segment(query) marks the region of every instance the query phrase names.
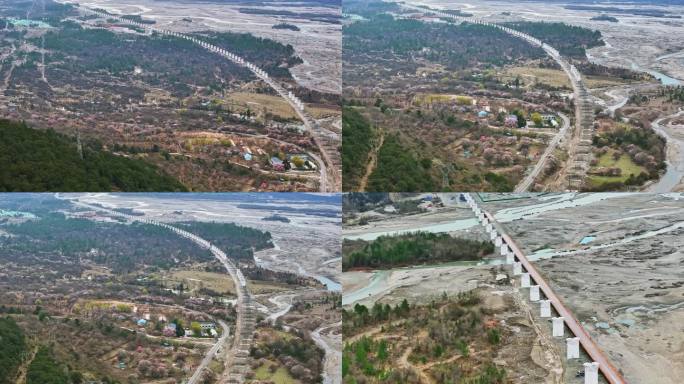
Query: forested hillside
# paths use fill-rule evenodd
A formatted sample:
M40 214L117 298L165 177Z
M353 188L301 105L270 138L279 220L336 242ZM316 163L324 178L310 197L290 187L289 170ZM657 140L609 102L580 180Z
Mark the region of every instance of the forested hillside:
M29 366L26 382L28 384L66 384L71 383L64 367L59 364L53 357L51 351L46 347L41 347L38 351L35 357Z
M353 241L346 240L343 244L343 271L352 268L383 268L430 263L470 260L479 260L485 255L495 251L492 242L478 241L452 237L445 233L438 233L418 232L409 234L396 236L383 236L371 242L361 240Z
M517 22L513 23L507 23L507 26L535 37L549 44L558 50L562 55L582 59L586 58L586 49L604 45L600 31L561 23L531 22Z
M140 160L116 156L100 149L95 145L83 145L83 159L79 155L75 140L50 130L38 130L29 128L25 124L0 119L0 191L133 191L182 191L187 190L180 182L165 174L152 165Z
M405 192L426 191L434 191L437 187L430 173L432 162L430 158L426 157L421 159L411 153L410 149L403 145L397 135L388 135L385 139L382 146L379 151L377 166L369 178L367 189L369 191Z
M359 179L363 176L374 136L372 127L369 121L364 118L359 112L351 108L343 108L343 125L344 139L342 145L343 190L347 191L356 189Z
M386 14L379 14L371 17L370 21L356 22L344 27L343 52L345 63L368 65L383 63L383 76L401 71L414 72L421 64L421 59L440 64L451 70L502 65L529 58L543 58L545 54L541 48L533 46L496 28L465 23L460 25L424 22L410 19L398 19ZM354 76L345 76L345 80Z
M23 332L11 318L0 318L0 384L7 384L14 383L13 379L17 368L21 362L27 347L26 346Z

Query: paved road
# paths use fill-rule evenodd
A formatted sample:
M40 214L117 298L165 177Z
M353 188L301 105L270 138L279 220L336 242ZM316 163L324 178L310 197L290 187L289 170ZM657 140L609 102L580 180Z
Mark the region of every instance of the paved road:
M588 109L583 110L582 106L588 106L591 102L588 90L584 84L580 73L576 67L562 57L557 49L532 36L505 26L470 17L467 18L446 13L442 11L423 8L409 4L401 3L401 5L412 10L435 15L445 18L450 18L457 22L463 22L484 25L499 29L511 35L522 39L533 45L541 47L546 53L558 63L569 78L574 91L576 108L575 125L575 129L568 146L569 157L566 163L568 168L573 174L577 178L583 179L586 174L587 168L583 161L578 161L580 153L578 150L586 141L591 139L591 137L586 137L593 128L593 118L590 127L586 120L590 117ZM568 171L561 173L561 179L566 182L562 184L569 184ZM584 164L580 167L577 167L578 164Z
M564 318L564 322L574 335L580 339L581 345L594 362L599 363L599 369L606 379L611 384L628 384L619 372L596 344L589 334L587 333L572 313L564 304L547 283L521 250L513 239L504 232L502 227L489 212L483 210L486 217L496 228L498 233L502 236L503 240L510 248L534 281L540 287L540 291L551 301L553 307L559 315Z
M516 186L514 192L518 193L527 191L530 189L544 167L548 158L553 152L563 137L565 137L570 126L570 121L569 117L561 113L557 113L563 121L563 125L559 131L550 142L530 173Z
M255 65L232 53L220 47L205 42L192 36L156 27L152 25L138 22L115 15L92 9L76 4L83 10L102 17L113 18L119 22L136 26L145 30L185 39L197 44L209 51L220 55L239 65L243 66L250 70L253 74L266 83L280 96L287 101L302 121L304 126L312 135L322 157L312 155L313 159L318 162L320 171L320 182L319 188L321 192L333 192L338 190L337 185L341 186L341 173L333 159L339 157L339 154L331 154L326 147L326 143L339 141L338 135L334 132L324 129L305 111L303 103L295 96L265 72ZM338 145L332 145L333 151Z
M229 326L222 320L218 320L223 330L223 333L221 337L207 353L204 358L201 362L192 376L188 380L187 384L197 384L201 376L203 371L213 359L218 352L221 348L223 346L227 344L227 340L229 336Z
M226 254L206 240L190 232L180 229L169 224L145 218L144 216L134 216L99 206L85 203L77 200L64 197L58 193L54 196L59 199L69 200L73 204L93 210L106 212L111 215L124 218L130 221L136 221L152 225L156 225L170 230L178 235L186 238L194 242L199 246L208 250L222 263L232 279L236 288L238 299L235 307L237 316L235 336L232 348L228 349L227 354L227 365L224 374L224 379L229 376L233 358L238 351L242 342L243 328L247 325L245 319L245 313L250 309L246 307L245 298L250 296L246 285L246 281L241 271L228 259ZM218 349L222 343L218 343L214 346ZM226 341L224 337L220 340Z

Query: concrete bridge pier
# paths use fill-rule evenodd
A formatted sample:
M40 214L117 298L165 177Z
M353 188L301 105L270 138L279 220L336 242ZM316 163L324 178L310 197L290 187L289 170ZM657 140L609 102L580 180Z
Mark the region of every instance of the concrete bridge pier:
M598 384L598 380L599 362L593 362L589 363L583 363L585 373L584 378L584 384Z
M566 341L566 345L567 349L566 350L566 357L568 360L573 359L579 358L579 339L578 337L575 337L571 338L567 338Z
M540 303L540 317L545 318L547 318L551 317L551 304L550 300L541 300Z
M513 274L517 276L522 274L522 263L520 262L514 262L513 267Z
M492 232L490 234L490 240L495 242L496 245L496 239L501 239L501 238L497 232L496 230L492 230ZM501 244L497 245L500 246Z
M530 288L530 274L528 273L522 273L521 278L521 287L524 288Z
M513 264L515 261L515 257L514 253L510 250L509 250L506 255L506 264Z
M534 286L530 286L530 301L535 302L539 301L540 299L540 289L539 285L532 285Z
M562 317L556 317L552 318L552 327L553 325L552 333L553 337L560 337L564 336L564 318Z

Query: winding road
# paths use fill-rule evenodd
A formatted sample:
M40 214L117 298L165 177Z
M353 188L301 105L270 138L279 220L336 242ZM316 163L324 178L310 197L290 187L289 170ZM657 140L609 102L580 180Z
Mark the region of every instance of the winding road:
M229 328L227 324L223 321L219 319L219 322L224 331L221 337L213 346L207 353L196 369L192 376L188 380L187 384L197 384L202 377L202 374L204 370L214 358L219 351L222 346L226 344L229 336Z
M425 8L403 3L399 5L415 11L436 15L445 19L451 19L459 23L470 23L493 27L541 48L552 58L556 61L569 78L574 91L575 111L575 128L568 145L569 158L566 163L565 171L561 172L558 183L565 189L566 185L571 189L580 189L584 182L589 166L591 154L590 150L594 119L593 104L588 88L584 84L581 74L574 65L560 55L558 50L540 40L530 35L502 25L471 17L462 17L440 10Z
M226 368L219 382L223 383L231 381L243 382L244 378L240 369L230 370L236 365L243 365L244 363L235 364L237 360L244 360L245 348L251 344L254 325L250 295L244 276L240 270L228 259L226 254L208 241L190 232L178 228L169 224L145 218L144 216L134 216L103 207L82 202L74 198L70 198L55 194L56 198L70 201L73 204L87 209L104 212L110 215L123 218L131 222L138 222L157 226L171 230L178 235L193 241L199 246L210 251L223 265L233 280L238 299L235 307L237 315L235 334L232 347L226 351ZM224 334L204 358L203 362L193 375L200 375L202 370L212 360L216 353L227 341L228 331Z
M139 22L100 10L91 9L81 5L72 3L84 12L94 14L104 18L111 18L123 23L135 26L151 33L153 32L163 35L185 39L197 44L206 49L250 70L255 76L265 82L281 97L288 102L303 123L305 129L311 133L315 143L320 152L320 157L316 155L311 155L319 165L320 171L320 177L319 188L320 192L333 192L341 189L341 158L338 150L340 139L338 134L329 130L322 128L318 122L309 115L304 107L304 103L290 91L286 89L263 70L239 56L221 47L203 41L190 35L172 31Z
M552 139L530 173L516 186L514 192L519 193L527 191L532 187L534 182L538 177L545 165L548 158L556 148L563 137L565 137L570 126L570 121L569 117L561 113L557 113L563 121L563 125L557 134Z

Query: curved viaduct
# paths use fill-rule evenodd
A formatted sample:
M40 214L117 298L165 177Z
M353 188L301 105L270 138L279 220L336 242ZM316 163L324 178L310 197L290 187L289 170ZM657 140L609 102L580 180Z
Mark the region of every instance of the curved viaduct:
M296 95L286 89L263 70L256 65L233 53L228 50L201 40L195 37L185 34L164 29L99 10L87 8L79 5L78 7L85 12L90 12L102 17L115 19L119 22L135 26L149 32L185 39L199 45L209 51L226 58L232 62L248 69L257 77L269 85L277 94L288 102L303 123L305 129L311 133L315 143L319 149L322 159L310 153L320 165L320 174L319 191L324 192L333 192L341 189L341 157L338 149L340 141L339 135L323 128L306 112L304 104Z
M559 64L570 80L574 91L575 117L575 127L568 146L569 157L565 169L561 173L559 184L561 189L581 190L591 161L591 148L594 129L594 108L589 91L584 82L580 73L575 66L568 62L555 48L532 36L508 27L479 19L454 15L447 12L400 3L404 7L417 11L432 14L447 19L452 19L459 23L469 23L489 26L503 31L511 35L522 39L533 45L541 47L545 52Z
M67 199L74 204L89 209L105 212L113 216L121 217L131 222L138 222L161 227L169 230L182 237L189 239L201 247L211 252L213 256L221 262L233 281L237 294L237 302L235 307L237 315L235 333L232 346L225 354L226 358L226 367L224 373L219 379L219 383L243 383L246 375L251 369L249 363L249 351L253 341L253 336L256 325L256 314L253 300L249 291L246 280L241 270L232 263L224 252L205 239L192 233L169 224L139 216L130 215L110 209L74 200ZM187 384L194 384L200 381L201 373L199 369L191 377ZM221 347L218 342L214 352L215 354Z

